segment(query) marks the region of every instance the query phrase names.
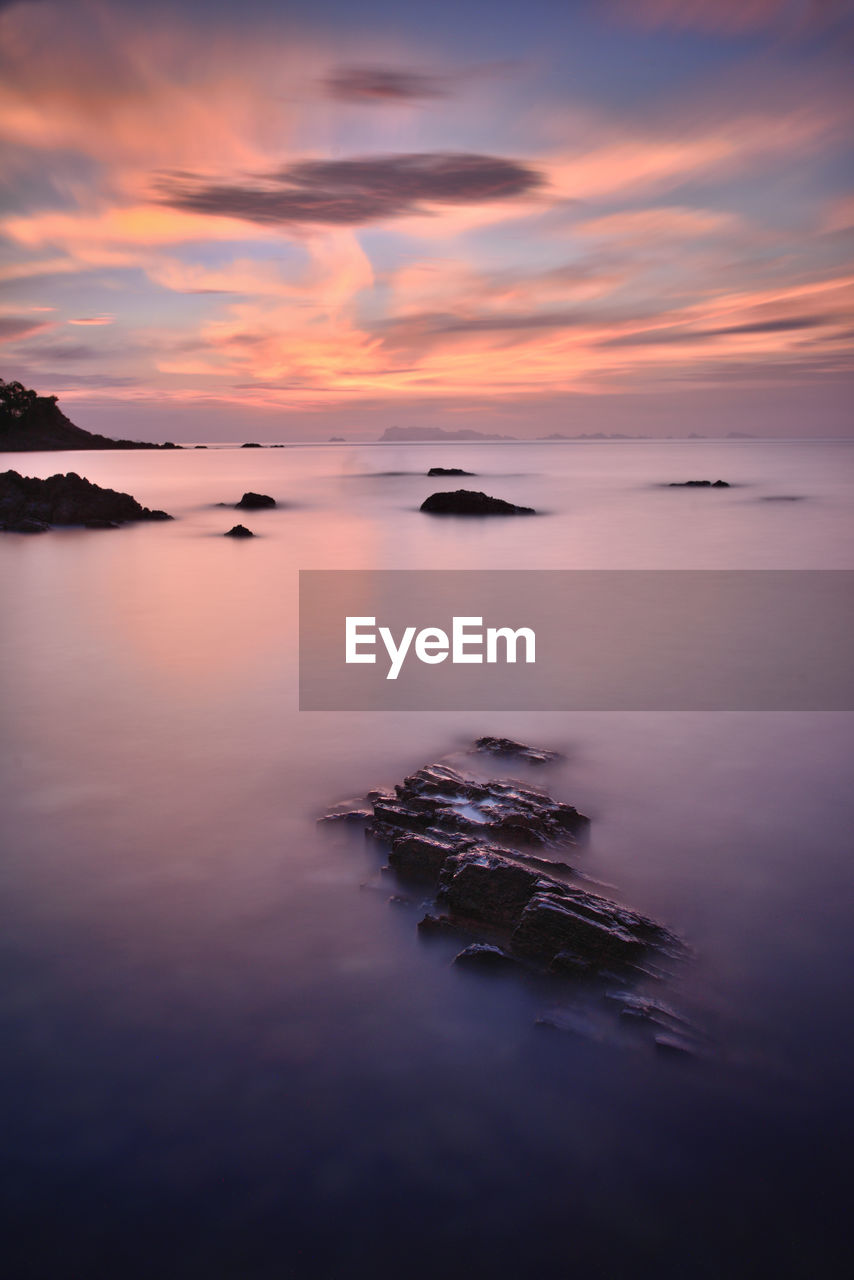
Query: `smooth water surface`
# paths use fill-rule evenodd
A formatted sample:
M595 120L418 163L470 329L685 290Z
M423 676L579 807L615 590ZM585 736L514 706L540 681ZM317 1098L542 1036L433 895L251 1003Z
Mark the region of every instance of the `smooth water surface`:
M176 521L109 531L59 530L40 536L0 535L2 602L2 1089L6 1274L16 1277L233 1277L238 1280L365 1276L806 1276L842 1274L851 1101L854 878L850 778L854 716L842 714L300 713L297 709L297 572L301 568L854 568L850 539L854 446L838 443L707 441L454 446L331 446L257 450L5 455L0 465L40 476L71 469L173 513ZM420 902L388 904L398 886L379 872L382 852L359 836L315 827L323 808L464 747L482 732L508 735L566 751L566 762L528 774L594 818L581 870L685 937L692 955L656 992L704 1028L713 1050L699 1062L666 1058L598 1016L571 987L454 969L452 941L419 941ZM536 520L433 519L417 511L427 493L464 484L539 509ZM277 497L278 510L237 513L218 507L252 489ZM729 479L731 490L666 489L669 480ZM557 1009L578 1014L568 1031L546 1031L536 1019ZM476 480L427 480L429 465L464 466ZM243 543L220 536L240 520L259 535Z

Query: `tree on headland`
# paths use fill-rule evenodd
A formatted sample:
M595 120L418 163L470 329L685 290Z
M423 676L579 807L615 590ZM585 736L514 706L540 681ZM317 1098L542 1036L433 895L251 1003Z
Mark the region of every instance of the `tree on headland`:
M40 399L35 391L27 388L18 381L7 382L0 378L0 415L5 418L21 419L33 410ZM57 396L41 398L55 405L57 401Z
M85 449L124 449L177 448L181 447L114 439L90 432L73 424L59 409L57 395L43 396L19 382L0 379L0 451L18 452Z

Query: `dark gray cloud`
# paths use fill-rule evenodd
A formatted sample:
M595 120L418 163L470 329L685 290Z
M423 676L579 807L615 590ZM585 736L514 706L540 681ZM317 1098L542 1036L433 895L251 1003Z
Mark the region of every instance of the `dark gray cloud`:
M39 342L26 347L19 347L18 354L26 359L36 361L73 361L90 359L103 354L101 350L86 344L75 344L43 343Z
M462 204L509 198L535 189L543 181L535 169L507 158L474 154L441 152L394 155L335 161L304 161L248 184L218 184L192 179L185 174L166 174L160 184L162 203L191 212L230 217L263 224L358 225L420 211L432 204Z
M327 94L334 99L359 103L407 102L445 97L449 92L448 79L404 68L399 69L375 66L340 66L323 83Z
M437 311L413 313L391 319L377 326L376 331L390 344L451 334L519 332L554 329L577 329L591 326L616 325L648 319L651 313L649 309L580 307L573 309L563 308L547 310L481 312L465 315Z
M49 323L42 320L35 320L31 317L13 316L0 317L0 342L13 342L49 327Z
M785 332L815 328L827 323L829 317L818 315L752 322L730 326L698 330L688 330L678 327L633 334L626 334L604 340L597 345L605 347L618 347L679 344L698 342L721 336L740 334L755 334Z

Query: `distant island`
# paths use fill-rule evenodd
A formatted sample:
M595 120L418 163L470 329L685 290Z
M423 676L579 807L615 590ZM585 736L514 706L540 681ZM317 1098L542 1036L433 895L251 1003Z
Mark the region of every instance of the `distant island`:
M0 452L58 451L62 450L173 449L182 447L169 442L162 444L115 439L89 432L73 424L58 407L56 395L42 396L18 382L6 382L0 379Z
M379 442L394 442L398 443L409 442L497 441L515 440L517 437L485 433L470 429L450 431L437 427L391 427L386 429L379 438Z
M693 432L686 436L651 436L640 434L585 432L572 435L556 432L526 441L514 436L484 433L471 429L450 431L437 427L392 427L386 429L378 439L378 443L461 442L492 442L499 441L529 443L551 442L598 441L636 441L662 439L687 440L719 439L750 440L757 438L745 432L731 431L725 436L705 436Z

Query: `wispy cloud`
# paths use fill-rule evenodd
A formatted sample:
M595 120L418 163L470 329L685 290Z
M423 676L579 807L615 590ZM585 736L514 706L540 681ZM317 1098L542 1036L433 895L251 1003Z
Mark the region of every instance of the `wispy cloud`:
M181 0L152 22L138 7L107 0L23 2L1 8L0 140L13 158L14 203L0 222L0 277L10 294L0 331L20 375L30 367L81 397L269 406L434 405L450 412L571 395L649 394L677 385L769 384L840 376L853 324L847 235L854 221L854 198L842 182L841 154L854 125L851 95L843 87L833 31L841 7L768 0L637 0L615 22L613 6L569 7L576 75L551 53L546 22L536 72L512 60L527 37L524 12L506 11L507 31L495 24L495 64L462 65L464 22L419 41L408 27L368 29L359 13L342 10L335 31L301 3L242 15L228 6L211 6L204 20ZM681 51L678 64L660 57L655 83L626 62L629 39L646 53ZM788 22L797 9L805 23L804 56ZM85 344L67 326L89 327Z
M48 323L33 321L32 317L17 316L0 316L0 342L13 342L53 327Z

